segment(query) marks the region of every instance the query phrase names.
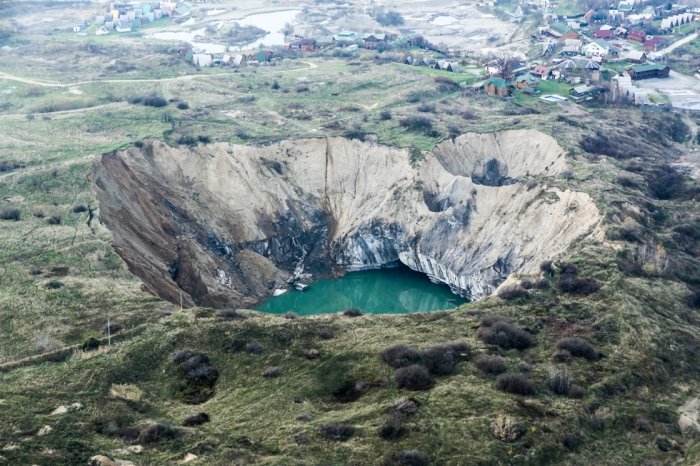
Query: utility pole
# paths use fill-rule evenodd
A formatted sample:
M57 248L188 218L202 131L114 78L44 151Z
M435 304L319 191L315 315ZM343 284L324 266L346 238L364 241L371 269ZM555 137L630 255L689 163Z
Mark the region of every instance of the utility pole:
M108 323L107 327L108 331L108 345L111 346L111 328L110 319L108 316Z

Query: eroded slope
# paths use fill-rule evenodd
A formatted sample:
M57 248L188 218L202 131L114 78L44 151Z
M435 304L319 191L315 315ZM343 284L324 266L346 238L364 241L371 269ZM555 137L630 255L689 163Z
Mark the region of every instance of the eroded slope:
M104 155L94 163L91 176L100 204L102 220L113 233L117 252L153 292L172 302L179 302L182 289L184 303L218 307L251 305L294 280L308 281L342 270L358 270L390 266L400 262L450 285L456 292L474 300L490 293L511 274L533 272L541 260L561 255L586 236L598 235L599 211L587 194L519 183L526 176L543 178L561 173L567 167L563 151L551 137L536 131L510 131L488 134L467 134L441 144L418 161L405 150L340 138L289 141L266 147L237 146L224 143L176 149L157 141L146 141L142 146Z

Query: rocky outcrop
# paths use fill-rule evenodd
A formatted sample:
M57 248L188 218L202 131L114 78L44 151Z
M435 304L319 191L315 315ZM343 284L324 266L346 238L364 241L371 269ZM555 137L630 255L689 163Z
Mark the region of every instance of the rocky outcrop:
M253 305L296 278L311 280L337 273L393 266L402 263L452 287L453 291L473 300L489 294L512 273L536 272L539 262L565 253L587 236L599 236L600 212L587 194L519 183L527 175L553 176L566 169L564 152L551 137L536 131L511 131L489 134L467 134L439 145L416 163L406 150L339 138L290 141L263 147L239 146L221 143L174 149L159 141L146 141L143 146L103 155L95 161L90 175L100 204L101 220L113 232L116 251L151 290L163 298L179 304L181 289L184 303L217 307Z

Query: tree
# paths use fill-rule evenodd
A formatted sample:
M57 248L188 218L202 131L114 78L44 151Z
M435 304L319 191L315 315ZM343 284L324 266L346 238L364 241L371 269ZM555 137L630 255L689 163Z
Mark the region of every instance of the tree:
M376 15L376 20L383 26L398 26L404 24L404 18L399 12L395 11L389 11L385 13L381 12Z
M514 55L504 52L497 52L495 58L495 62L499 77L506 79L510 79L513 74L515 66L518 60Z

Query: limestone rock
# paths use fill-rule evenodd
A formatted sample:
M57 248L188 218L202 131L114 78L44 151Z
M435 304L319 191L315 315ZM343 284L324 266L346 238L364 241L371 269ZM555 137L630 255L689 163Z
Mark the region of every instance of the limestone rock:
M529 175L547 179L566 170L565 152L551 137L533 129L486 134L467 134L442 143L413 166L407 150L341 138L296 140L263 147L241 146L221 143L174 149L159 141L146 141L142 147L106 154L95 160L90 175L100 206L101 219L113 234L116 250L134 274L161 298L179 304L182 291L184 306L245 307L265 299L292 280L303 276L304 282L336 274L340 268L351 271L374 269L402 263L472 300L491 294L511 273L537 273L540 261L568 254L586 238L602 240L601 215L588 194L538 186L531 188L518 181Z
M90 458L89 466L117 466L117 463L113 461L109 458L105 456L101 455L97 455Z
M39 436L44 436L50 433L53 429L51 426L46 425L39 430L37 434Z
M700 431L700 400L697 398L690 398L678 409L680 413L678 424L683 433L688 433L696 431Z
M50 415L60 415L64 414L68 412L68 408L65 406L62 405L58 407L55 410L50 413Z

